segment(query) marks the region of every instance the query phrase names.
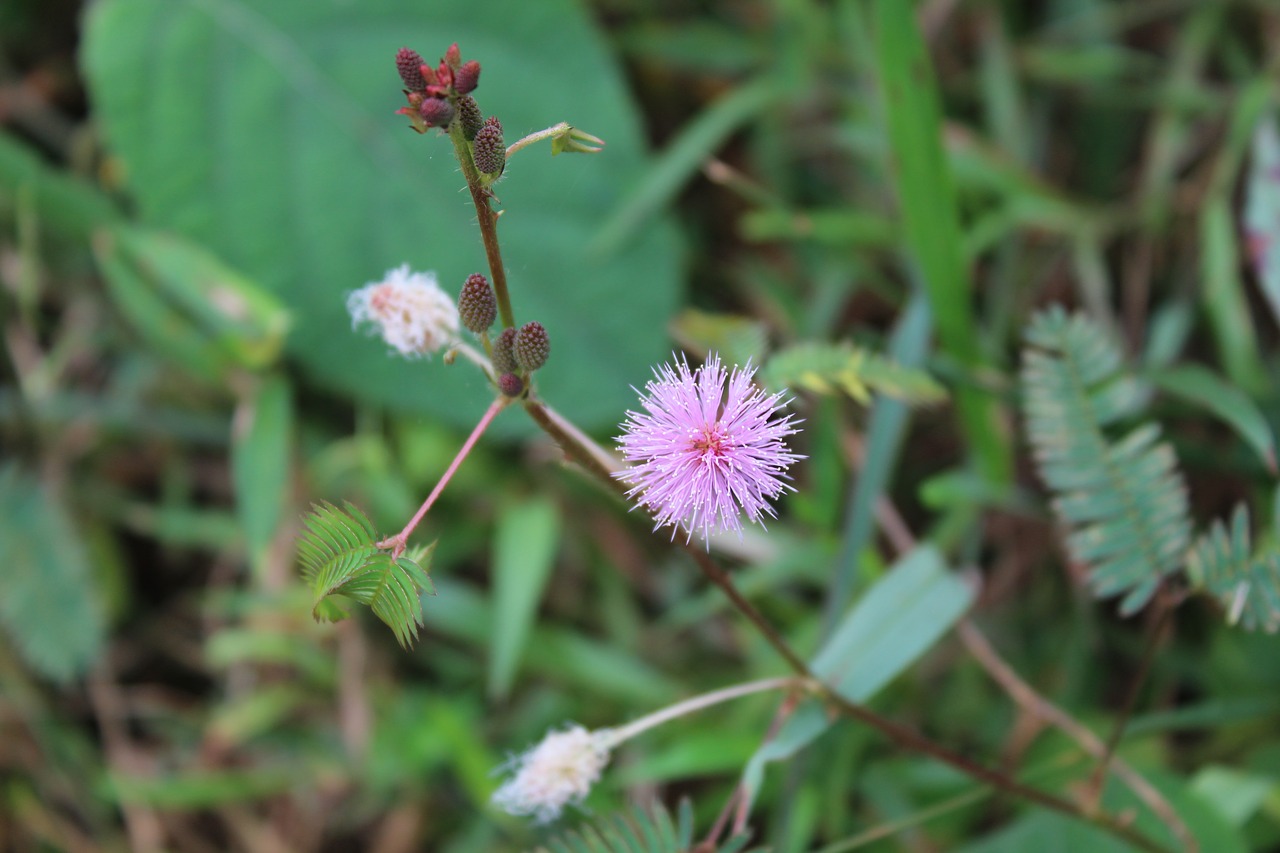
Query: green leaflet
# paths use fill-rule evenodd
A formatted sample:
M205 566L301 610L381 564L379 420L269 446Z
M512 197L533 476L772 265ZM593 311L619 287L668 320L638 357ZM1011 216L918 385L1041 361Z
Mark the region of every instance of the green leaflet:
M424 565L428 565L436 543L393 560L389 553L376 547L377 536L368 517L348 502L345 511L326 502L314 506L304 522L307 529L298 543L303 576L313 591L313 616L319 621L336 621L346 615L330 596L342 596L370 606L376 616L389 626L402 646L406 647L416 638L423 619L419 594L433 590Z
M1057 306L1035 316L1028 331L1021 376L1024 419L1040 474L1054 495L1054 509L1069 533L1067 544L1074 558L1090 567L1090 580L1098 597L1124 594L1120 610L1127 615L1143 607L1165 576L1180 569L1190 540L1186 490L1170 445L1159 441L1159 428L1152 424L1139 424L1118 441L1112 441L1103 429L1136 411L1142 401L1141 389L1121 373L1121 355L1101 328L1083 315L1069 315Z
M1252 548L1247 509L1241 504L1233 512L1229 528L1221 520L1215 521L1209 530L1197 540L1188 558L1187 573L1193 583L1218 599L1226 610L1228 622L1233 625L1238 623L1251 630L1260 628L1268 632L1280 631L1280 551L1273 548L1255 555Z
M924 371L904 366L847 342L838 344L806 343L790 347L775 353L766 364L761 377L765 384L773 389L804 389L823 394L831 394L842 391L863 405L870 403L872 391L910 403L925 404L938 402L946 398L946 390Z
M680 803L678 816L675 820L663 805L656 801L648 806L634 805L630 811L617 813L591 821L573 830L557 835L530 853L681 853L694 848L694 828L693 811L688 799ZM736 835L714 849L697 847L709 853L742 853L750 839L750 835Z

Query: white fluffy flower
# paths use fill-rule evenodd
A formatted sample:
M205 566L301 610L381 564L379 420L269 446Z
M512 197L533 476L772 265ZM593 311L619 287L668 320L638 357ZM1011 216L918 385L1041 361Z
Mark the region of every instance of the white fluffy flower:
M434 273L414 273L406 264L388 272L382 281L370 283L348 295L347 308L352 317L354 328L367 323L390 346L406 357L411 358L432 353L454 342L458 337L459 318L455 302L439 286Z
M558 817L565 805L581 803L608 763L613 743L608 730L593 732L575 724L565 731L550 731L540 743L520 756L513 758L505 767L515 774L495 792L492 798L494 804L513 815L532 816L539 822L548 822Z

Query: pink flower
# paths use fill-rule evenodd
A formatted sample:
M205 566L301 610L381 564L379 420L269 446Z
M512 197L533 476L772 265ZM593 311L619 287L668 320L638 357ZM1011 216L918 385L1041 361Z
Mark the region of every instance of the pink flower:
M787 467L802 457L789 451L782 438L797 432L791 415L779 415L786 401L781 393L768 395L750 381L756 370L749 366L726 373L717 354L712 354L704 365L691 372L686 359L654 370L655 379L648 382L640 400L645 412L629 411L619 442L624 458L632 466L616 475L632 487L627 494L655 517L657 528L669 525L685 529L688 541L696 530L705 538L718 531L741 532L741 515L756 523L776 514L768 501L793 488L785 483Z

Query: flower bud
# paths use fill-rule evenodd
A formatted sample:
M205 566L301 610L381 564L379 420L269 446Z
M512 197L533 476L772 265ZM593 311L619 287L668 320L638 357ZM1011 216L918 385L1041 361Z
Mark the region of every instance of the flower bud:
M421 71L424 59L415 51L405 47L399 50L396 57L396 63L398 72L407 89L411 91L421 91L426 88L427 83Z
M483 116L477 102L469 94L458 97L456 104L459 119L464 136L469 141L473 141L483 124Z
M506 373L513 373L520 370L513 353L513 348L516 332L515 327L507 327L501 332L493 343L492 360L494 371L500 375Z
M464 326L474 333L480 334L486 331L492 326L497 314L496 300L489 282L485 276L478 272L468 277L461 291L458 302L459 313Z
M549 338L543 325L537 322L529 322L520 328L515 337L513 345L513 355L520 368L526 372L535 371L545 364L549 354Z
M524 389L524 384L521 378L514 373L507 372L502 374L499 378L498 383L499 387L503 394L509 397L517 397Z
M442 98L426 98L420 108L420 114L429 127L447 128L455 114L455 109L448 101Z
M461 59L460 50L458 45L455 41L447 50L444 59L447 64L453 69L457 69L461 63Z
M481 69L480 64L473 59L460 66L454 76L454 89L461 94L469 94L477 87Z
M505 165L505 146L503 140L501 123L495 116L489 116L477 133L473 145L474 164L480 172L489 175L500 174Z

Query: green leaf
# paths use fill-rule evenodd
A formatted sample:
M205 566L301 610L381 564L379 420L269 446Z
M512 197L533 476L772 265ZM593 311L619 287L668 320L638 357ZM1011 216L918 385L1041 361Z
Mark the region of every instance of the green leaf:
M536 612L547 584L558 546L560 521L556 506L550 500L535 498L508 506L499 517L494 548L493 571L494 624L488 685L490 697L505 698L509 692L519 663L526 648Z
M784 92L775 79L762 77L742 85L714 102L679 132L657 161L631 182L631 188L620 206L599 228L590 242L590 251L603 257L612 256L630 243L641 231L642 226L662 209L734 131L779 99Z
M103 616L83 543L65 512L43 484L23 474L14 464L0 469L0 540L3 544L4 562L0 575L0 623L12 639L28 665L50 679L66 682L87 670L100 654L104 638Z
M1208 532L1197 540L1188 557L1187 574L1192 583L1218 598L1225 610L1229 624L1241 623L1248 629L1262 629L1268 632L1280 631L1280 550L1273 549L1254 555L1251 542L1247 509L1240 504L1232 515L1230 530L1220 521L1215 521Z
M313 588L313 616L318 620L331 620L341 612L323 603L332 596L342 596L370 606L376 616L390 627L401 645L406 647L416 638L423 621L420 594L433 589L423 564L428 565L435 544L393 560L389 552L379 549L375 543L378 538L370 521L358 508L347 502L345 511L326 502L312 506L312 511L304 520L306 531L297 543L304 578Z
M1280 782L1276 777L1244 772L1228 766L1213 765L1204 767L1197 771L1190 784L1190 789L1210 804L1235 827L1242 827L1264 804L1268 798L1280 794Z
M262 378L250 395L238 405L232 427L231 468L236 497L236 511L243 529L251 558L256 565L261 563L272 541L287 502L293 446L292 434L294 417L290 384L281 374L270 374Z
M863 703L932 647L959 620L972 604L975 589L947 569L939 552L931 546L921 546L900 560L859 600L810 664L815 673L850 701ZM800 707L746 765L742 782L747 803L752 802L761 788L765 764L791 756L827 730L834 722L817 702L808 702Z
M655 801L648 805L635 805L628 811L597 818L576 828L553 837L529 853L684 853L689 849L694 830L691 811L683 804L676 822L660 802ZM735 853L742 850L749 841L749 835L737 835L714 847L698 847L706 853Z
M875 391L906 402L921 404L934 403L946 398L946 391L924 371L904 366L848 343L835 344L803 343L780 351L771 356L761 373L762 381L772 389L804 389L823 394L831 394L842 391L863 405L870 403L870 391Z
M1254 448L1271 474L1276 474L1276 446L1275 437L1268 421L1256 404L1245 394L1205 367L1198 365L1184 365L1157 373L1150 378L1163 390L1206 409L1229 425Z
M1090 567L1090 580L1098 597L1124 593L1120 611L1130 614L1143 606L1165 576L1182 568L1191 534L1186 492L1172 449L1158 440L1159 428L1150 424L1138 426L1117 442L1110 442L1103 428L1133 413L1142 403L1141 389L1121 373L1121 354L1100 328L1082 315L1069 316L1058 306L1034 316L1027 334L1022 367L1023 412L1040 475L1054 494L1054 510L1070 532L1067 543L1075 559Z
M7 205L25 197L29 198L40 221L53 230L79 241L87 241L94 230L111 224L119 218L119 213L108 197L93 186L47 164L31 149L8 134L0 133L0 205Z
M687 308L678 314L670 324L671 334L685 350L704 357L711 352L717 352L727 364L745 366L749 361L757 365L765 351L767 342L767 331L763 322L747 316L711 313L694 308Z
M130 226L119 226L99 235L95 243L96 255L117 305L158 352L181 363L185 369L211 380L221 379L234 368L262 369L278 359L289 324L289 317L276 299L201 247L171 234Z
M1260 119L1255 129L1252 144L1251 166L1246 179L1246 204L1244 222L1249 251L1258 279L1276 320L1280 321L1280 137L1274 112L1268 111Z
M197 240L279 296L295 317L288 348L322 385L400 410L430 414L457 426L473 425L490 400L485 381L465 365L447 367L441 360L406 362L390 358L383 342L352 332L344 295L407 261L415 269L437 271L444 289L455 292L469 274L484 269L484 255L450 145L436 134L415 135L394 112L404 101L392 57L407 44L434 60L454 41L485 69L476 99L509 129L545 127L561 120L589 128L609 143L597 156L518 159L496 187L504 209L499 230L518 317L543 323L554 338L555 355L538 374L540 390L582 427L613 424L631 399L630 389L666 351L660 335L632 334L636 329L662 329L675 306L680 276L674 229L661 218L615 256L588 256L587 236L620 205L621 189L645 175L644 134L620 74L582 4L569 0L492 0L480 12L468 4L365 0L359 3L316 3L309 0L103 0L86 14L82 58L97 120L119 162L141 218Z
M901 211L906 244L919 268L919 276L931 306L942 348L966 367L977 367L982 360L962 240L954 185L942 144L942 113L934 72L915 18L914 4L893 0L878 0L874 3L876 60L892 158L890 166ZM1012 469L1011 445L1000 426L1002 421L992 400L971 387L959 390L956 401L967 439L975 453L984 476L996 483L1009 481Z

